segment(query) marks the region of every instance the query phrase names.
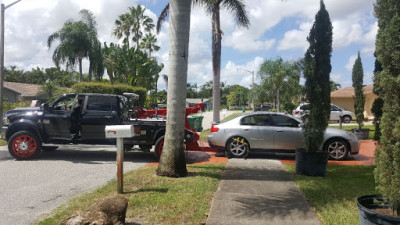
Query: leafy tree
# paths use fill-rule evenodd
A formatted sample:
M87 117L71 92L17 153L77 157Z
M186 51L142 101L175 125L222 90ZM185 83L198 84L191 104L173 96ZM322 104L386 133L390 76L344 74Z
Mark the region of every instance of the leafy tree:
M120 46L112 43L108 46L105 42L103 49L104 59L104 64L107 70L107 73L112 83L125 83L134 86L140 86L145 88L148 90L154 90L156 86L156 83L159 77L159 74L163 68L163 64L158 64L157 60L153 57L149 58L147 54L139 49L133 48L135 47L130 48L126 45Z
M360 54L358 51L358 56L353 66L352 75L352 80L355 93L355 99L354 106L356 117L357 122L359 126L359 129L361 129L364 120L364 116L363 111L364 113L365 98L363 94L363 75L364 77Z
M230 92L229 95L227 97L227 105L230 106L242 106L246 105L249 99L249 89L239 85L233 85L229 87Z
M98 74L102 74L101 67L102 60L99 52L101 48L97 37L97 33L93 15L87 10L81 10L79 14L83 17L78 21L69 20L65 22L62 28L49 36L47 42L49 49L55 41L59 39L60 43L55 49L53 55L53 61L58 68L62 64L66 64L67 69L73 69L78 62L79 68L79 82L82 82L82 61L84 58L88 58L90 62L90 75L93 71Z
M327 126L330 113L330 79L331 65L330 60L332 49L332 26L329 15L326 9L323 1L320 1L320 9L316 15L314 23L307 39L310 45L305 55L304 61L305 63L304 75L306 79L305 85L306 97L311 106L309 116L305 117L304 124L305 145L307 150L313 152L318 151L323 141L323 136Z
M300 68L297 63L285 61L279 57L276 59L265 60L263 64L261 64L260 69L258 73L262 80L262 88L268 91L270 95L277 103L277 108L279 112L280 110L281 94L284 89L286 94L291 95L297 95L296 91L289 93L293 90L298 90L300 86L299 82L300 76Z
M380 142L382 148L377 148L376 153L376 159L375 180L377 184L377 189L388 201L393 210L397 211L398 216L400 213L400 181L399 177L400 171L400 87L400 81L398 77L400 73L400 52L397 46L400 46L400 1L386 0L377 0L375 4L375 14L378 20L378 32L376 40L376 54L378 62L381 64L382 70L379 74L379 80L375 79L375 83L383 100L383 113L381 121L381 128L382 134Z
M168 90L167 113L165 141L163 145L163 150L156 173L160 176L177 177L182 177L187 175L186 165L183 141L184 139L184 128L185 106L188 62L188 53L190 26L190 21L191 1L172 0L168 1L171 7L170 20L171 22L169 31L170 40Z
M341 89L341 85L340 84L335 82L331 80L330 81L330 87L331 91L335 91Z
M141 47L140 42L143 38L143 31L150 32L154 28L154 24L152 19L144 14L145 8L138 4L137 7L128 7L128 13L123 14L119 16L119 17L115 22L116 26L113 33L119 39L124 38L123 43L129 46L129 39L132 34L132 40L136 45L137 50Z
M213 81L209 81L204 84L200 86L200 91L198 93L199 98L210 98L212 97L212 93Z
M156 45L157 41L157 39L154 34L148 33L147 33L143 39L143 40L140 45L141 48L144 49L148 50L148 57L151 57L151 53L154 51L158 51L160 48L160 47Z
M187 83L187 98L197 98L198 96L197 91L197 87L198 89L197 83L191 84L192 83Z
M10 66L9 69L5 68L4 69L4 80L10 82L22 82L24 79L25 81L27 80L25 76L24 75L24 71L22 70L17 70L17 67L15 66Z
M211 15L212 29L212 53L213 75L213 105L214 109L213 114L213 122L220 122L220 112L221 98L220 75L221 53L221 41L223 33L220 26L220 10L221 6L226 8L231 13L232 13L238 25L243 27L248 28L250 24L244 4L242 0L193 0L194 4L203 5L206 9L207 13ZM161 23L168 17L169 3L164 9L158 19L157 24L157 33L161 28Z
M380 73L383 69L381 63L376 59L375 58L374 77L374 85L373 92L380 97L374 100L371 110L374 116L373 125L374 123L375 129L374 140L380 141L381 134L381 127L380 129L381 120L383 112L383 106L384 104L383 99L381 96L381 90L382 90L379 85L380 81ZM376 58L376 54L374 54L375 56Z

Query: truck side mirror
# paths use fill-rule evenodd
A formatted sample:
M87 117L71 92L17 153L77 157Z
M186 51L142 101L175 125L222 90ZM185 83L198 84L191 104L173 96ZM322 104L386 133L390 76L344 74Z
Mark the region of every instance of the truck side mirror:
M43 109L45 111L49 111L49 104L48 103L44 103L41 105L41 109Z

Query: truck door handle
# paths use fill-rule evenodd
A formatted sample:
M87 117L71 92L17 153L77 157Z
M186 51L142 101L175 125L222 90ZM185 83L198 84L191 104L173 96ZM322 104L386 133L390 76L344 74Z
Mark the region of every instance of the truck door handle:
M278 133L282 133L284 131L280 130L277 130Z
M69 117L67 115L63 115L62 117L63 119L67 119Z
M111 119L113 117L111 116L105 116L106 119Z
M243 129L243 131L249 131L249 129Z

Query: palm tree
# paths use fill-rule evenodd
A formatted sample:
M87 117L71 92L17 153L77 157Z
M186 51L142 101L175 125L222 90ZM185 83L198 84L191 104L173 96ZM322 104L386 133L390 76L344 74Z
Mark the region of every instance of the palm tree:
M132 41L136 43L136 48L140 48L139 44L143 37L143 30L146 32L150 32L154 27L153 20L149 17L144 14L145 8L140 5L136 7L128 7L129 12L121 15L119 17L115 22L116 26L113 33L119 40L124 36L123 43L129 45L130 37L132 34Z
M233 14L237 24L243 27L248 28L250 24L245 8L245 6L242 0L193 0L194 4L204 5L208 14L211 14L212 20L212 53L213 75L213 105L214 109L213 114L213 122L220 122L219 110L220 112L220 89L221 91L220 82L220 76L221 54L221 41L223 33L220 26L220 7L222 6L229 10ZM166 20L166 18L168 15L169 6L168 3L162 12L159 17L157 23L157 32L159 32L161 28L161 23Z
M295 89L296 83L299 84L299 75L300 73L298 64L296 63L285 61L279 57L276 59L265 60L263 64L261 64L260 69L258 73L262 80L262 85L263 89L268 90L272 95L275 100L276 98L278 112L280 110L281 93L284 89L288 89L284 86L290 86L289 89Z
M148 56L150 59L152 51L157 51L161 48L160 47L156 45L157 39L154 34L148 33L147 33L143 39L143 40L140 46L143 49L147 49L148 51Z
M156 173L160 176L179 177L186 176L187 172L186 165L183 142L184 138L184 127L185 105L188 62L188 53L190 26L190 22L191 0L181 1L183 0L170 0L169 3L171 7L170 24L169 34L170 38L169 67L169 77L167 109L167 120L164 147Z
M67 69L73 69L78 62L79 66L79 82L82 82L82 60L88 57L91 64L91 71L102 74L101 68L99 69L102 59L99 52L100 50L99 46L101 46L97 38L97 33L93 15L88 10L81 10L80 13L82 17L81 21L76 21L69 20L65 22L62 28L49 36L47 42L48 48L50 48L54 42L59 39L60 43L55 49L53 55L53 61L58 68L62 64L66 64Z

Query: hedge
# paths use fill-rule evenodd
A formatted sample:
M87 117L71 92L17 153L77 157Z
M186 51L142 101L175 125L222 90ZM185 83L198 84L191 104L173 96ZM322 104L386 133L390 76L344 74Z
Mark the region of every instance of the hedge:
M123 84L113 84L97 82L82 82L80 83L76 83L76 84L72 86L72 92L77 93L91 93L112 94L116 94L121 95L126 92L130 93L134 93L139 95L138 105L143 107L146 100L147 91L145 88L141 87L133 87L129 85Z

